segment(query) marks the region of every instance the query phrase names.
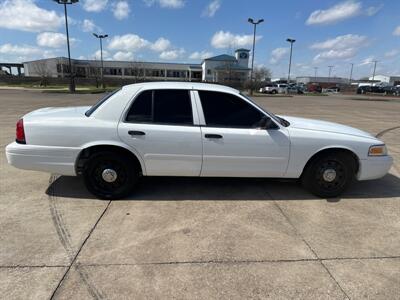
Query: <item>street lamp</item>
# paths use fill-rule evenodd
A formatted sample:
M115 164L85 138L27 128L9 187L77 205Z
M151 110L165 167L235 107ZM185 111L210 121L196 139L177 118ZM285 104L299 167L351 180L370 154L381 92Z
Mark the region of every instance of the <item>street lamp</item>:
M69 66L70 80L69 91L72 92L70 93L75 92L75 87L74 74L72 70L71 58L70 51L70 47L69 36L68 25L67 8L67 4L73 4L78 2L80 0L52 0L59 4L63 4L64 6L65 22L66 28L67 42L68 56Z
M251 72L250 76L251 82L253 79L253 69L254 65L255 49L256 31L256 26L261 23L264 22L264 19L259 19L258 21L254 21L252 18L248 18L248 22L254 25L253 42L252 57ZM253 90L252 88L251 90Z
M292 56L293 44L296 40L295 39L287 38L287 40L286 41L290 43L290 55L289 62L288 79L288 85L290 82L290 78L291 66Z
M101 35L99 35L95 33L93 33L94 36L99 39L100 43L101 57L101 74L102 88L104 89L105 87L103 75L103 56L102 43L102 39L107 38L108 36L107 34Z

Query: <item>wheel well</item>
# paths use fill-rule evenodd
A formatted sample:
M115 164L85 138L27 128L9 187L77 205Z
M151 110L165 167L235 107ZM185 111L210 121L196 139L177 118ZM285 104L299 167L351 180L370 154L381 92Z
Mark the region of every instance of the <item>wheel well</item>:
M122 155L124 155L132 159L133 164L134 162L135 168L136 166L141 174L142 172L142 168L140 162L134 153L124 148L119 146L109 145L95 145L97 146L93 146L83 149L80 153L78 157L75 166L77 175L81 175L82 174L84 166L89 157L95 153L103 152L106 151L118 153Z
M355 174L357 174L359 169L359 159L357 155L353 152L350 150L342 148L329 148L320 151L314 154L307 162L303 169L302 175L304 172L311 163L316 159L322 156L323 156L335 153L343 153L350 156L354 160L355 168Z

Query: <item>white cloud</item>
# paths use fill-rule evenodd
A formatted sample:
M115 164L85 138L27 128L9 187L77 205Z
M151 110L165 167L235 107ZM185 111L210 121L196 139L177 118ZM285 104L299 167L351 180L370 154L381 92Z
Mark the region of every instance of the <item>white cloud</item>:
M358 65L361 66L372 64L375 59L373 56L369 56L371 57L368 57L361 61L362 62Z
M91 55L91 58L95 60L100 60L101 58L101 52L102 51L98 50L96 52ZM108 51L104 50L103 51L103 60L108 60L110 57L110 53Z
M109 49L112 50L129 51L133 52L144 48L149 46L151 43L137 35L133 34L124 34L126 35L118 36L118 35L112 38L108 46Z
M128 17L130 12L130 9L128 1L119 1L115 3L114 3L112 8L113 14L116 19L120 20L124 19Z
M322 24L322 25L327 24L335 23L361 14L362 10L362 6L361 2L349 1L345 1L325 10L317 10L311 13L311 14L305 23L309 25Z
M96 25L93 21L88 19L84 19L82 23L82 30L85 32L90 32L101 31L101 28Z
M396 27L394 31L393 30L393 35L398 36L400 36L400 26Z
M134 54L132 52L128 52L118 51L113 55L113 59L119 61L132 61L134 57Z
M33 0L6 0L0 3L0 28L4 28L24 31L33 32L39 32L45 30L55 30L62 25L63 19L61 15L59 15L53 10L48 10L38 7Z
M57 48L64 47L67 43L66 35L62 33L50 32L43 32L39 34L38 33L36 40L38 45L44 47ZM70 43L72 43L76 42L76 39L72 38L70 38Z
M357 50L354 48L348 48L346 49L341 49L335 50L337 49L333 49L326 51L324 51L318 54L314 57L314 61L317 62L328 59L328 60L337 59L347 59L353 57L357 54Z
M43 53L43 50L37 47L26 45L15 45L8 43L0 46L0 54L6 54L19 55L26 56L35 55L39 55Z
M229 31L225 32L221 30L221 31L216 32L213 36L211 40L211 45L215 48L226 48L243 47L252 45L253 41L253 35L236 35L229 32ZM259 40L263 37L259 36L256 36L256 40Z
M155 41L150 47L153 50L157 52L161 52L165 51L169 48L171 47L171 43L169 40L162 37L161 37Z
M321 50L328 49L343 49L352 47L356 47L365 46L367 43L367 38L368 37L354 34L348 34L346 35L338 36L335 38L326 40L322 42L318 42L313 44L310 48L313 49L317 49Z
M384 54L386 56L384 57L391 58L392 58L396 56L400 53L400 50L394 49L390 51L389 51Z
M208 51L200 51L202 52L197 51L192 53L191 53L189 57L189 59L197 60L201 59L205 59L213 56L213 53Z
M185 50L183 49L178 49L174 50L170 50L161 52L160 56L159 57L164 60L173 60L178 58L184 54L185 52Z
M271 64L275 64L282 60L283 57L286 56L289 51L289 48L275 48L271 53L271 57L270 62Z
M109 0L83 0L83 9L89 12L99 12L105 9L107 5L108 1Z
M365 14L368 16L372 16L376 14L382 9L384 5L382 3L381 5L368 7L365 11Z
M171 8L176 9L184 7L185 3L185 1L183 0L143 0L146 4L148 6L152 6L156 4L163 8Z
M211 17L213 17L217 11L218 11L221 6L221 0L214 0L210 2L204 10L202 14L202 16Z
M310 46L311 49L319 50L323 50L314 57L314 61L317 62L322 61L328 59L347 59L355 56L360 48L368 45L368 40L366 36L357 35L353 34L346 34L348 35L337 36L337 37L320 42L315 43Z

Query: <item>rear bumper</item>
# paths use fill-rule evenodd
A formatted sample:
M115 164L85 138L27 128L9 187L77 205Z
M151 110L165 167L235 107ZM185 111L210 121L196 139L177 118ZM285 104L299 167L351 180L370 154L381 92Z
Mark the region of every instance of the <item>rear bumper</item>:
M393 163L393 158L390 156L383 156L381 157L369 157L366 159L360 161L360 168L356 178L359 180L366 180L377 179L382 177L386 175L390 169Z
M6 146L6 155L8 163L13 166L20 169L40 171L62 175L74 176L76 175L75 168L75 162L81 148L43 146L20 144L14 142Z

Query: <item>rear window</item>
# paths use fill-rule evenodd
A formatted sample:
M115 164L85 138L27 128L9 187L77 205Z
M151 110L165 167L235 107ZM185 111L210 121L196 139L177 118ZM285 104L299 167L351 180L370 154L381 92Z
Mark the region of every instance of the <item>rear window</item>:
M99 107L104 103L112 96L116 94L116 93L120 91L120 89L118 89L114 91L105 95L95 104L87 111L85 113L86 116L88 117Z

